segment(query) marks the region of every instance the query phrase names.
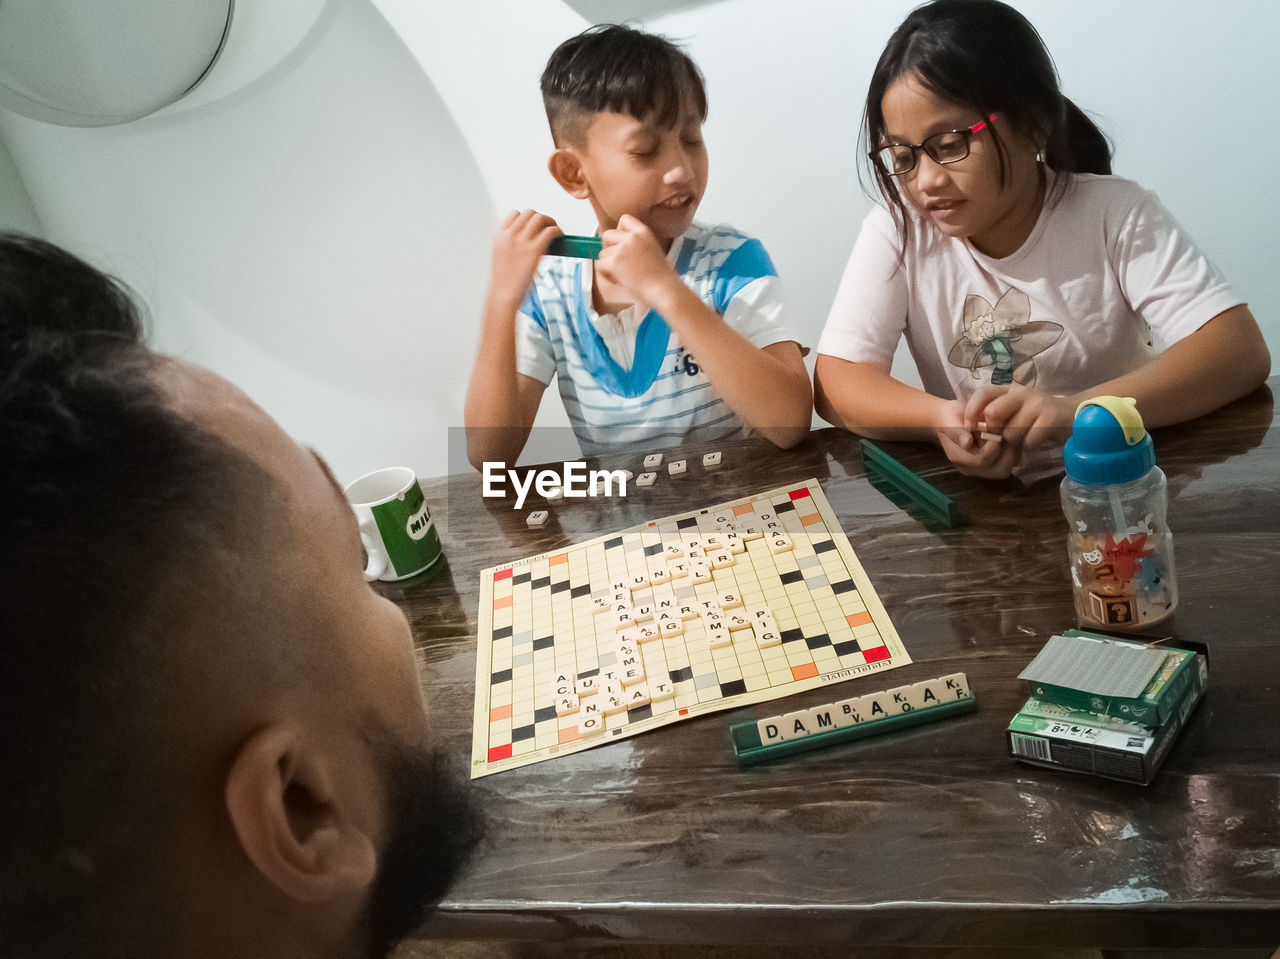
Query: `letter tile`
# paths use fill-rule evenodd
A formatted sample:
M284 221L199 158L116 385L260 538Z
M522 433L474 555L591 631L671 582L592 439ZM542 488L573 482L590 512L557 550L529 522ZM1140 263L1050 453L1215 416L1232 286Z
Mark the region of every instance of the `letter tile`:
M651 699L655 703L672 699L674 698L675 692L673 685L669 682L664 680L651 680L649 684L649 690Z
M757 728L760 740L763 745L767 745L784 741L781 732L781 716L775 716L757 721Z
M836 728L836 714L835 707L831 703L808 710L811 720L809 728L811 732L821 732Z
M743 606L742 599L736 591L732 590L727 590L719 594L718 600L720 608L726 610L732 609Z
M799 710L784 714L780 718L780 725L783 739L788 740L802 738L810 734L812 720L809 710Z
M580 705L579 697L575 694L561 696L556 702L556 706L557 716L563 717L577 712Z
M779 646L782 642L779 631L773 626L769 626L758 622L753 626L754 630L757 646L761 648L769 648Z

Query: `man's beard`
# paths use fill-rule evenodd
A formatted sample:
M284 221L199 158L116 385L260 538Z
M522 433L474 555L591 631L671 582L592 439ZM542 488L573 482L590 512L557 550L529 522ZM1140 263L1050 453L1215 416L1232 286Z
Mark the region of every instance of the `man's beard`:
M468 786L441 750L390 744L381 736L375 747L383 777L387 808L387 837L367 908L371 958L381 959L426 920L471 855L484 830L479 809L472 803Z

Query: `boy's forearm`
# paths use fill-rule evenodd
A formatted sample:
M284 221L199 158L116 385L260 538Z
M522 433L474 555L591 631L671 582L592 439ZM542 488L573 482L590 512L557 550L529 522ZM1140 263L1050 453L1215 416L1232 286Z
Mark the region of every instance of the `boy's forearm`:
M485 461L513 461L523 448L532 422L524 406L516 364L515 320L520 304L491 292L485 303L479 346L464 405L464 415L469 461L478 468Z
M478 347L463 412L467 428L509 425L516 400L516 380L515 319L519 304L512 304L507 298L490 294L485 303Z
M796 346L793 361L753 345L678 279L651 304L665 319L697 362L725 403L746 424L783 448L795 445L809 430L812 414L812 387Z
M522 452L529 435L529 428L468 428L466 432L468 463L477 470L483 470L485 463L513 464Z

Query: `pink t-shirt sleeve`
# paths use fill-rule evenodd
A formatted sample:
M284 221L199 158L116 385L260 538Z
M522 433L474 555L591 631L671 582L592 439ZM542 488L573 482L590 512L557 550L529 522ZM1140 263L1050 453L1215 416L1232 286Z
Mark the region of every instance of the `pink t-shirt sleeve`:
M1219 313L1245 302L1232 288L1222 273L1196 246L1187 232L1151 191L1143 191L1130 208L1113 240L1112 261L1129 304L1168 345L1190 335Z
M900 261L901 246L896 226L889 212L877 205L867 215L848 261L818 345L818 352L849 361L872 363L886 368L890 366L898 343L906 328L909 297L907 273Z

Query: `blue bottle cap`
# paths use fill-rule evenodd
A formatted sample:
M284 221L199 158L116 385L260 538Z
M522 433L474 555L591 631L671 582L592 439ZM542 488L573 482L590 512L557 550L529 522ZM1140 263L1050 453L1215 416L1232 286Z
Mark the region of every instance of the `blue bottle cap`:
M1155 465L1154 448L1150 437L1144 427L1134 399L1129 397L1101 396L1086 401L1078 407L1073 423L1073 433L1064 446L1064 459L1067 476L1078 482L1091 485L1125 483L1141 477Z

